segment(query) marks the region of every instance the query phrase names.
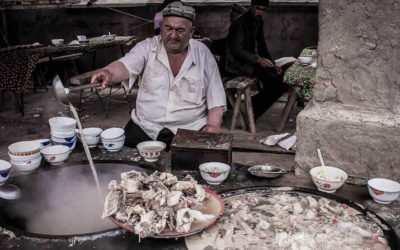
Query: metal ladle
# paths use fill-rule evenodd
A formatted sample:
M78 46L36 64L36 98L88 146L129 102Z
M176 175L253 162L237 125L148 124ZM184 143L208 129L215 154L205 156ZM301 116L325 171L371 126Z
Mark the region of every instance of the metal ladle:
M53 79L52 83L53 89L57 100L61 102L61 103L65 105L69 105L70 104L69 97L68 97L70 92L78 91L90 88L94 88L100 86L102 82L98 82L87 84L85 84L80 86L68 88L64 88L64 86L61 80L57 74Z

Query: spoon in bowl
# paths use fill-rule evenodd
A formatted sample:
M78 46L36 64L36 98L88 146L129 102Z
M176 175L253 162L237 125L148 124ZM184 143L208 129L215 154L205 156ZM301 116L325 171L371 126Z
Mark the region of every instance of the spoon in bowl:
M322 159L322 155L320 150L318 147L317 151L318 155L322 168L322 172L325 178L325 180L329 180L327 178L326 170L323 158Z

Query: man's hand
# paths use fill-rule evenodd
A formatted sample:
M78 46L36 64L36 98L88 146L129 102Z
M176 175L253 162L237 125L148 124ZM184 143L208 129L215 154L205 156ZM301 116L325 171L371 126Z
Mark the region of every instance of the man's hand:
M106 69L103 68L103 69L96 73L91 77L91 83L96 82L101 82L101 86L97 87L97 89L101 90L105 88L109 85L111 85L112 81L112 76L110 71Z
M122 63L118 61L114 61L114 62L108 65L95 74L91 77L91 83L96 82L100 82L103 84L100 86L96 88L100 90L105 88L113 83L116 83L124 81L129 79L129 72L126 68Z
M274 65L269 59L263 58L262 59L261 57L257 59L257 63L262 67L265 68L269 67L269 68L274 66Z
M220 126L218 126L206 125L203 130L204 131L206 132L218 134L221 133L221 129Z
M279 66L276 65L274 66L277 73L279 76L282 72L282 68Z

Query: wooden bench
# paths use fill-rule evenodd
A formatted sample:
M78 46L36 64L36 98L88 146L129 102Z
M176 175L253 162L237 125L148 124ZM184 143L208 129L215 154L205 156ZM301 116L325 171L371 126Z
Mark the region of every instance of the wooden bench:
M230 129L233 130L236 126L237 120L239 120L242 128L245 129L248 127L251 133L256 133L253 109L251 99L251 86L257 83L257 78L253 77L243 76L239 76L225 82L224 87L229 101L232 106L234 111L233 115ZM242 112L240 109L242 99L242 95L244 95L244 100L245 108Z

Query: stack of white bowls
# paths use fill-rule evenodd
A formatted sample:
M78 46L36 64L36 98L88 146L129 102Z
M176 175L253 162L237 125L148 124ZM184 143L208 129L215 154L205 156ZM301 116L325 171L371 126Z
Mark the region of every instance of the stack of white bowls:
M32 172L37 169L40 165L42 158L40 151L41 146L39 142L35 141L23 141L17 142L12 144L8 147L10 160L11 163L17 171L23 174L27 174Z
M82 142L82 136L83 136L89 148L93 148L97 146L97 145L100 141L100 136L103 130L100 128L94 127L90 127L92 128L87 128L83 129L83 135L78 136Z
M105 130L101 133L101 140L104 146L108 151L113 152L119 151L123 146L124 145L125 137L125 132L123 128L119 128L115 127L114 128L110 128Z
M49 122L51 130L51 141L52 141L54 145L64 145L69 147L71 151L75 148L77 139L76 126L76 120L72 118L68 117L54 117L49 119Z

